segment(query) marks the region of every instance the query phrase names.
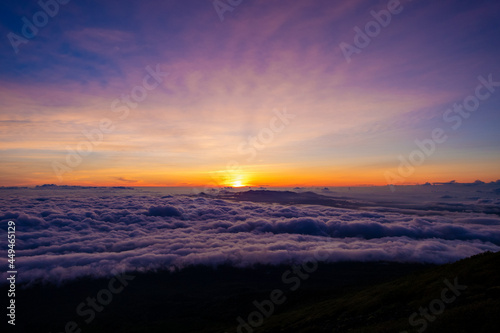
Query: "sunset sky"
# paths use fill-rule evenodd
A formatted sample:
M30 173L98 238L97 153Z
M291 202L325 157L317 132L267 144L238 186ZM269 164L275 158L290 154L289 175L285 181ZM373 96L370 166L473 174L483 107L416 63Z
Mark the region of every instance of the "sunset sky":
M394 183L409 184L455 180L462 182L499 180L500 174L500 1L451 1L402 0L384 26L373 24L369 44L346 57L340 45L355 47L355 27L365 31L366 24L376 20L371 12L387 11L398 1L332 0L284 1L245 0L226 11L227 0L218 2L218 12L212 0L154 1L72 1L62 4L47 0L49 14L36 14L42 10L37 1L5 1L0 6L0 186L31 185L50 183L62 185L197 186L208 184L224 186L336 186L389 183L387 175L397 176ZM400 156L406 160L425 157L409 171L400 166ZM437 129L433 150L420 151L414 140L429 143ZM467 100L474 111L446 111Z

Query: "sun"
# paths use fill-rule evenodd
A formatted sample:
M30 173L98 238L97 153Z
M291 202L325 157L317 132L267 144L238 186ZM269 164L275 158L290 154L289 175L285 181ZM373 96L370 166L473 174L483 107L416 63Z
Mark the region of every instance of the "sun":
M215 171L211 172L211 177L218 186L229 187L237 188L251 186L249 182L250 177L249 177L248 173L240 170L236 171L218 170L220 171Z
M246 178L244 174L238 173L237 174L233 174L229 177L228 182L227 182L229 186L237 188L238 187L242 187L247 186Z
M241 182L243 181L236 180L238 181L233 181L231 186L234 187L243 187L246 185Z

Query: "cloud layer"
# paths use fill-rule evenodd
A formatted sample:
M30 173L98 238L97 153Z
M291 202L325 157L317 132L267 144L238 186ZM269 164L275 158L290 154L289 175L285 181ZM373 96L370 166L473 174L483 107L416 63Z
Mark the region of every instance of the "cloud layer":
M399 212L354 210L312 205L295 206L246 202L233 202L209 197L180 195L168 196L131 190L82 189L78 190L46 190L2 191L0 199L0 212L1 238L6 239L6 221L16 220L16 260L19 281L28 282L38 280L58 282L83 276L109 276L113 270L142 271L181 268L192 264L248 266L255 264L286 264L308 260L318 253L328 261L358 260L362 261L385 260L405 262L420 262L443 263L457 260L480 252L500 250L500 218L491 215L466 213L459 219L456 214L448 216L418 216ZM0 265L7 266L6 258L0 258Z

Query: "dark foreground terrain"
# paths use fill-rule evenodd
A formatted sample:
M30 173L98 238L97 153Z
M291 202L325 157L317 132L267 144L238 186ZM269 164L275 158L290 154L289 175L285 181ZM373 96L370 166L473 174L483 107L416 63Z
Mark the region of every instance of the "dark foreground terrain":
M174 273L162 272L124 275L110 283L111 279L79 280L59 286L49 285L37 285L26 288L19 286L16 295L16 332L239 332L398 332L402 331L449 332L497 332L500 326L500 253L486 253L451 264L439 266L429 265L386 263L346 263L310 265L294 269L289 266L260 266L249 269L193 267ZM107 305L96 303L92 306L92 298L100 299ZM408 321L412 314L413 327ZM4 286L1 294L7 293Z

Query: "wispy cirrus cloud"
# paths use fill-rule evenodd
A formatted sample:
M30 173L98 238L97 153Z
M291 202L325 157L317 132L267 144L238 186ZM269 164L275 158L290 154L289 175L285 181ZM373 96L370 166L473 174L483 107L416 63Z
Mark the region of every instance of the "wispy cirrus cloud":
M477 76L492 73L500 79L500 69L496 60L499 48L497 41L499 5L488 1L458 4L451 0L437 3L403 2L404 10L348 65L338 45L341 41L352 42L355 27L373 19L369 12L383 9L387 2L365 0L345 2L317 1L247 3L221 24L211 4L168 1L140 6L116 1L68 4L17 57L6 46L0 52L6 66L0 71L0 119L4 121L30 121L32 125L11 122L9 131L2 132L2 141L10 144L0 154L14 162L12 150L30 148L53 152L44 160L17 160L18 166L30 163L43 170L54 154L63 154L65 145L80 141L81 129L92 128L102 117L110 117L110 103L142 81L145 66L159 63L169 77L97 148L95 154L121 155L128 160L137 160L146 153L182 155L178 163L166 172L199 171L197 166L204 165L207 170L216 170L238 155L235 144L258 132L267 122L272 108L285 107L301 120L287 129L260 158L248 166L255 172L263 166L295 163L306 160L314 149L314 158L304 167L310 170L319 168L324 176L334 167L352 179L351 169L388 164L390 158L408 150L416 137L426 136L429 129L441 125L443 109L474 89ZM481 160L491 166L499 161L484 158L495 154L495 149L481 134L487 129L489 137L498 138L493 125L498 123L498 97L493 97L460 135L460 142L451 140L448 146L442 148L432 177L445 177L444 169L453 167L454 150L460 146L469 153L481 150ZM20 16L31 14L35 7L11 5L6 12L9 19L0 29L4 32L21 28ZM101 166L96 155L76 171L87 173ZM381 167L370 173L370 183L384 183ZM9 181L15 185L28 182L22 174ZM56 180L31 174L30 179L47 182ZM150 173L161 173L160 169L151 162ZM416 176L408 181L423 181L422 176ZM66 180L73 184L79 179L75 176ZM339 178L331 177L326 182L338 182ZM113 169L126 169L124 165L115 165ZM488 171L490 178L495 179L494 172ZM15 134L24 130L23 137Z

